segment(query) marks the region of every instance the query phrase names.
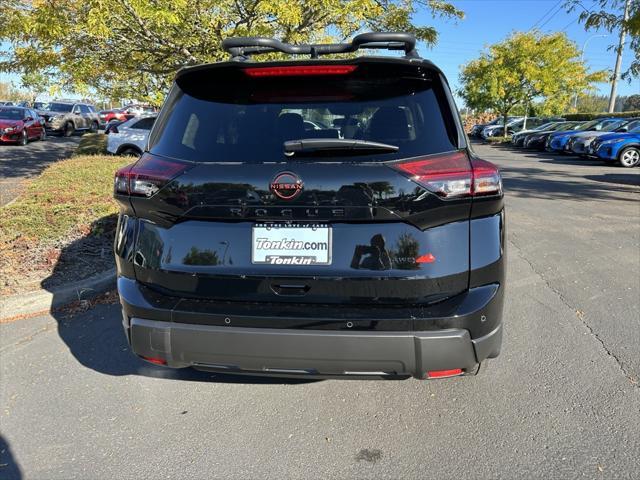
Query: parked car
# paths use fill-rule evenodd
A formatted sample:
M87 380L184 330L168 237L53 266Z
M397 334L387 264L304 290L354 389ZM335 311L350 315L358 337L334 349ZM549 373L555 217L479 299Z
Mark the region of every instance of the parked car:
M512 135L511 142L514 146L520 147L523 146L524 141L527 136L534 133L540 133L538 132L553 130L553 128L561 124L561 121L551 121L543 124L535 128L528 128Z
M112 133L117 133L118 131L117 127L124 123L124 122L128 120L118 120L112 119L105 125L104 130L104 134L108 135Z
M129 119L134 117L136 115L124 113L123 109L116 108L109 110L103 110L99 112L100 127L104 127L112 121L118 121L123 122Z
M507 135L512 135L521 131L526 128L531 129L535 128L551 121L557 121L563 119L555 119L532 117L528 117L525 124L525 119L523 116L522 118L518 118L511 121L506 124L507 130ZM499 124L497 125L487 127L482 130L481 137L484 139L497 136L502 136L504 132L504 125Z
M630 168L640 165L640 125L635 121L635 126L627 132L608 133L595 139L589 146L590 154L595 155L600 159L608 163L612 163L616 162L623 167Z
M227 38L221 45L232 54L232 60L180 69L153 129L142 157L115 173L114 195L120 209L115 245L119 295L123 310L123 324L132 352L148 362L169 367L190 367L212 371L300 377L437 378L476 374L481 363L500 354L504 277L505 223L502 183L496 166L475 156L468 144L443 72L415 52L415 36L402 33L364 33L347 44L294 46L263 38ZM364 56L327 60L316 56L356 50L360 48L404 48L404 57ZM317 118L322 124L351 127L355 118L364 130L344 128L343 138L335 138L335 129L317 130L317 137L307 139L303 121ZM304 61L245 61L250 51L253 57L266 50L309 55Z
M0 101L0 106L13 106L15 105L14 102L10 101Z
M68 137L72 135L77 131L83 131L96 132L99 127L99 118L93 106L80 102L59 100L48 103L38 112L45 120L45 126L48 133L56 134Z
M124 114L135 116L150 115L155 114L159 111L157 108L151 105L141 104L130 104L125 106L121 109Z
M146 117L135 117L124 122L116 127L112 127L107 142L107 151L113 154L120 155L129 155L140 156L145 148L149 133L156 119L156 115Z
M573 154L585 157L589 156L589 146L594 140L600 136L615 132L627 132L630 124L632 129L633 128L638 119L618 119L620 120L608 124L599 131L590 131L578 133L570 137L565 146L565 151L570 154Z
M569 139L572 136L583 131L591 131L595 132L600 130L610 124L620 120L616 118L598 118L584 123L579 130L556 132L550 135L547 139L545 146L546 150L552 152L558 152L565 153L565 147Z
M481 138L481 133L484 128L491 126L497 125L502 123L503 119L502 117L498 117L491 121L485 124L474 124L470 131L469 137ZM506 118L508 122L509 122L515 119L521 118L523 117L516 117L510 116Z
M0 106L0 142L5 143L16 143L20 145L26 145L31 140L44 140L46 137L46 132L37 113L31 109L22 107Z
M587 122L579 121L566 121L564 122L559 122L553 127L543 131L530 133L525 135L522 145L524 148L533 149L544 150L545 148L547 138L552 134L556 132L569 131L573 130L575 131L580 130L581 126Z

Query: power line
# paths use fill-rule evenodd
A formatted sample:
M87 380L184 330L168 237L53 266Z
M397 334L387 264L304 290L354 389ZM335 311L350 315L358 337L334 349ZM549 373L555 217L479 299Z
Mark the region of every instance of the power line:
M542 21L565 0L560 0L554 4L551 8L550 10L549 10L537 21L534 24L529 30L530 31L536 28L537 25Z
M563 5L560 5L560 6L544 23L538 26L540 27L537 28L541 29L555 17L559 12L563 10Z

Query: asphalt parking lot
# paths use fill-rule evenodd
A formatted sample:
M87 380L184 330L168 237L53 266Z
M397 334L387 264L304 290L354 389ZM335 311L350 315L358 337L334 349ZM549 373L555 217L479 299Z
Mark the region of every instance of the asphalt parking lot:
M505 313L506 329L502 356L490 362L481 376L437 381L286 381L167 370L140 362L127 351L118 305L101 305L71 317L59 313L0 325L0 451L0 478L16 478L240 478L639 478L640 448L640 168L629 170L594 162L478 145L475 151L502 167L508 207L508 287Z
M80 140L79 136L66 138L56 137L49 137L44 141L32 141L26 146L6 144L0 144L0 206L7 204L18 195L24 180L40 173L45 167L51 163L69 156Z

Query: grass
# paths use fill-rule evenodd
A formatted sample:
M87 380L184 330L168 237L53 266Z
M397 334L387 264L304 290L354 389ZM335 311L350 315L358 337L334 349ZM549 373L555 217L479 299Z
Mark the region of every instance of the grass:
M15 292L24 287L29 289L52 272L65 248L83 238L93 238L108 243L113 233L113 220L118 209L112 197L114 171L131 162L131 158L106 155L77 155L50 165L42 174L29 182L15 201L0 209L0 293ZM99 143L90 137L86 143Z
M96 220L117 211L116 204L112 198L113 176L116 170L130 162L130 158L100 155L80 155L56 163L48 167L41 175L30 182L19 198L9 205L0 209L0 252L12 240L19 238L34 242L50 242L61 240L73 230L85 228Z
M73 155L73 156L90 155L107 155L107 135L99 133L87 133L89 134L84 134L78 146Z
M499 144L504 143L510 143L511 141L511 136L505 136L507 137L500 136L498 137L489 137L485 139L489 143Z

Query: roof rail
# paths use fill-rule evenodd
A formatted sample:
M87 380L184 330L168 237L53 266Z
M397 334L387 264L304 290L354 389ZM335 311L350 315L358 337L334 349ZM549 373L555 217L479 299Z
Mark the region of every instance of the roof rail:
M420 58L415 48L416 42L415 36L409 33L393 32L370 32L355 36L350 43L322 44L300 44L294 45L282 42L276 39L261 37L234 37L223 40L222 47L231 54L231 61L246 61L251 55L277 52L281 52L294 55L308 55L312 58L317 58L321 55L355 52L360 49L371 49L404 50L406 57Z

